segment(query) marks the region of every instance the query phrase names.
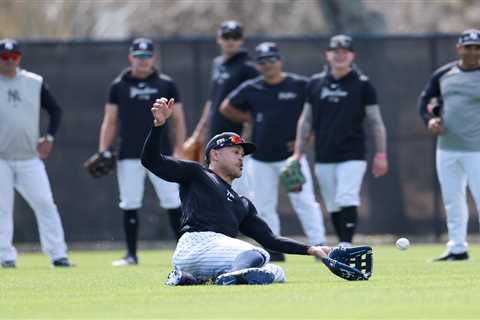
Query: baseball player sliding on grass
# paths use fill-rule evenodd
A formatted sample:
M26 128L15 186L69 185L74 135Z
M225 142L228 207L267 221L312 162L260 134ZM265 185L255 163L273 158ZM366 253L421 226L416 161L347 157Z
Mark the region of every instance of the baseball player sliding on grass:
M284 253L310 255L320 258L333 273L347 280L367 280L371 275L372 259L372 251L370 247L344 248L332 248L325 246L311 246L286 238L274 235L266 223L258 217L254 205L246 198L238 195L231 187L232 181L242 175L244 156L255 152L255 144L244 142L240 136L234 133L227 132L214 136L208 143L205 149L207 168L196 162L180 160L161 154L158 142L164 129L164 124L171 115L174 99L161 98L156 101L151 109L154 117L154 125L145 143L141 161L146 168L159 177L167 181L179 183L182 206L182 216L181 235L173 257L174 271L170 273L166 285L177 285L200 284L212 281L220 285L245 284L267 284L286 281L283 270L278 266L268 263L270 258L266 250L235 238L239 232L254 239L265 248Z

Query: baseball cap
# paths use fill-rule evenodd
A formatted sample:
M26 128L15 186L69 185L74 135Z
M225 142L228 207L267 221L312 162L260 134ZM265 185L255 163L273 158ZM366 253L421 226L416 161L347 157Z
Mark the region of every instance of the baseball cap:
M280 59L281 57L279 50L275 42L263 42L256 46L255 50L257 62L262 60L262 59L274 57Z
M218 31L218 36L223 37L228 37L235 38L239 39L243 37L243 29L242 24L237 21L233 20L229 20L221 23L219 28Z
M213 149L220 149L229 146L234 146L239 145L243 147L244 151L244 155L252 154L256 151L256 147L253 143L245 142L242 137L237 134L233 132L223 132L223 133L216 135L212 138L210 140L207 144L205 148L205 155L208 164L210 162L209 157L209 152Z
M351 37L346 35L340 34L341 35L336 35L330 38L329 43L328 50L343 49L345 49L353 52L354 50L353 45L353 41Z
M154 53L154 45L152 40L147 38L136 38L138 39L134 39L130 47L130 54L133 56L137 56L152 57Z
M0 53L6 53L4 52L13 53L21 53L19 42L13 39L7 38L0 40Z
M458 40L457 45L463 45L461 46L474 44L475 45L480 45L480 30L476 29L470 29L463 31Z

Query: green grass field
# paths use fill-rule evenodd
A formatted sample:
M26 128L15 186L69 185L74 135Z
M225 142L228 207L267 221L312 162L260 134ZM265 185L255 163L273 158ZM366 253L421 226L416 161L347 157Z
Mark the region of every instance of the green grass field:
M0 319L317 319L321 318L330 319L455 319L480 317L480 250L473 248L469 251L473 259L467 262L431 263L426 261L441 253L445 247L432 245L414 246L406 251L400 251L393 246L374 246L374 274L369 282L348 282L334 276L321 264L314 261L312 257L288 256L288 262L279 264L286 270L288 283L265 286L225 286L167 287L162 284L170 269L171 251L144 251L140 253L141 265L137 267L119 268L110 267L111 262L122 254L118 251L79 251L71 253L71 258L79 266L69 269L51 269L46 256L39 254L20 254L17 269L0 269Z

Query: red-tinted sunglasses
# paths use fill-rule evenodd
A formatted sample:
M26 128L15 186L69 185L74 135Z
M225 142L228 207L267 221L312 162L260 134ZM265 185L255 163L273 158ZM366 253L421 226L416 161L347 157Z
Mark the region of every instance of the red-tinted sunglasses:
M239 136L231 136L230 139L231 143L235 145L242 144L246 142Z
M5 52L0 54L0 59L4 61L12 60L16 61L21 57L21 53L17 52Z

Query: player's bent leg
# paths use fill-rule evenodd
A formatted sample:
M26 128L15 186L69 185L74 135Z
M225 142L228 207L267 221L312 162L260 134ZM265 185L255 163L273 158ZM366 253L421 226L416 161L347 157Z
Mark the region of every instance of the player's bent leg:
M252 249L240 253L235 259L232 265L231 271L234 271L248 268L257 267L262 267L268 260L268 253L264 252L264 250L260 251L261 250Z

